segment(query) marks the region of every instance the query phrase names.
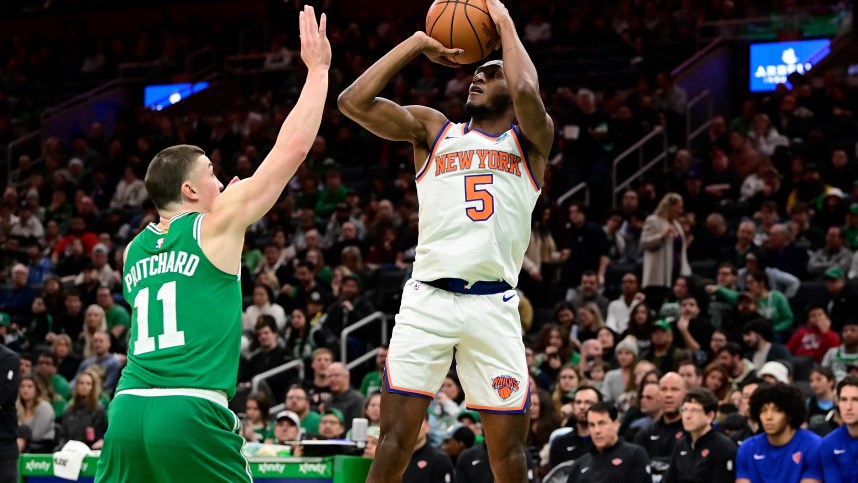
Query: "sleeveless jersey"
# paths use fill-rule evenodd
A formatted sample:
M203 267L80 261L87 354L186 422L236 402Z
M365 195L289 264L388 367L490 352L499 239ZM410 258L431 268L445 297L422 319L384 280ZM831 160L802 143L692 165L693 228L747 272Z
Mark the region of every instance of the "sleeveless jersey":
M447 122L436 138L428 159L416 178L419 207L419 231L413 275L416 280L429 281L444 278L459 278L472 283L479 281L504 281L515 288L530 235L531 215L540 191L526 158L516 125L496 137L470 128L466 125Z
M183 213L172 218L168 231L160 231L155 224L150 224L133 239L127 253L123 276L123 294L133 309L127 365L123 371L117 390L148 388L188 388L224 391L229 399L234 396L240 355L242 299L238 275L223 272L210 262L200 247L200 225L204 215L197 213Z

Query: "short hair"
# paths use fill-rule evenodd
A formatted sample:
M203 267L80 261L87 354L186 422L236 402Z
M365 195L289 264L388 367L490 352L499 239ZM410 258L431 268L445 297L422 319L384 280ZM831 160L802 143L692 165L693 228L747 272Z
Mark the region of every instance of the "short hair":
M742 356L742 352L741 348L738 343L730 341L728 342L718 350L717 355L719 355L723 352L728 352L731 357L738 356Z
M829 381L836 381L835 375L831 368L827 367L820 366L816 366L811 369L811 374L817 373L824 377Z
M755 272L751 272L747 273L746 277L750 278L766 287L767 289L770 288L769 284L768 275L764 272L757 271Z
M617 421L618 417L618 412L615 406L611 403L601 401L595 404L594 404L588 409L587 414L588 416L590 413L607 414L612 421Z
M46 357L51 359L53 365L58 366L60 362L59 359L58 355L54 353L49 350L45 350L37 354L37 360L42 357Z
M677 367L677 371L681 367L690 365L695 368L695 372L698 376L702 376L702 371L693 358L685 358L680 360L676 367Z
M836 387L836 393L839 398L843 388L850 386L858 388L858 377L852 376L847 376L838 383Z
M737 276L738 274L738 270L736 266L732 263L730 262L721 262L717 267L720 271L720 269L725 268L729 269L732 275Z
M687 392L683 399L683 403L692 402L700 404L703 408L705 413L716 412L718 408L719 401L713 392L706 388L695 388Z
M189 177L199 157L205 154L201 148L184 144L165 148L157 154L149 165L144 180L146 190L156 207L160 210L165 209L171 204L181 201L181 186Z
M597 395L597 401L601 403L603 400L603 396L600 390L595 387L591 385L582 385L577 387L574 391L573 397L583 390L590 390L594 391ZM580 373L579 376L580 378Z
M264 314L259 316L256 322L255 327L255 331L258 331L263 328L268 327L272 332L277 333L277 328L276 321L272 315Z
M801 390L794 386L778 382L774 384L762 384L755 390L750 400L749 416L754 423L761 424L760 415L763 407L767 404L773 404L782 412L787 416L788 423L793 429L797 429L805 422L807 410L804 403L804 398Z
M759 334L764 339L769 342L773 342L775 333L771 324L767 319L758 318L747 323L743 326L742 333L745 334L753 332Z
M325 347L321 347L314 349L311 354L311 361L315 359L318 355L323 354L328 354L332 359L333 360L334 359L334 355L333 351Z

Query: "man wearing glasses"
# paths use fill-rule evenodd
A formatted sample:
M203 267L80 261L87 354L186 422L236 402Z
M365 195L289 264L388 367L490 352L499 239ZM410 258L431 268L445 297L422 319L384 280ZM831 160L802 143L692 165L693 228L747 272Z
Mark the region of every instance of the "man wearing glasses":
M308 434L314 435L319 434L319 425L321 418L320 414L310 409L308 392L304 386L298 385L294 385L289 388L286 396L285 403L286 409L293 412L299 416L301 428Z
M729 438L713 430L712 425L718 406L718 400L710 390L703 388L689 390L685 396L680 411L683 427L686 433L678 443L672 455L668 472L665 478L665 483L694 483L698 482L731 483L735 481L735 459L737 447Z
M550 447L549 466L553 468L561 463L577 459L588 452L592 447L586 415L591 406L602 401L602 394L592 386L579 386L575 392L573 402L573 418L570 418L569 423L572 427L567 433L554 439Z

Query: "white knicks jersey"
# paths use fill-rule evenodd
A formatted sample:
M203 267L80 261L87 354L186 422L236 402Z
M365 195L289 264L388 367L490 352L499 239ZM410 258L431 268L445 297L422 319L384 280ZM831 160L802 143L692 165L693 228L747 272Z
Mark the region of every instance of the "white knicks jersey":
M416 280L431 281L443 278L459 278L471 283L479 281L506 281L512 288L516 286L524 255L530 240L532 211L540 192L522 147L519 130L516 126L497 136L469 129L467 125L447 122L436 138L428 159L416 178L419 207L419 231L413 275Z

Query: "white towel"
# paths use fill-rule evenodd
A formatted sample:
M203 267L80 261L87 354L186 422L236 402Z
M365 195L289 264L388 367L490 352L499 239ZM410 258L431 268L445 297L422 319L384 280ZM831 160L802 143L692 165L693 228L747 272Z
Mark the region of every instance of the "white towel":
M84 458L92 453L89 448L84 442L74 441L68 441L59 452L54 453L53 457L54 475L60 478L77 481L79 477L81 467Z

